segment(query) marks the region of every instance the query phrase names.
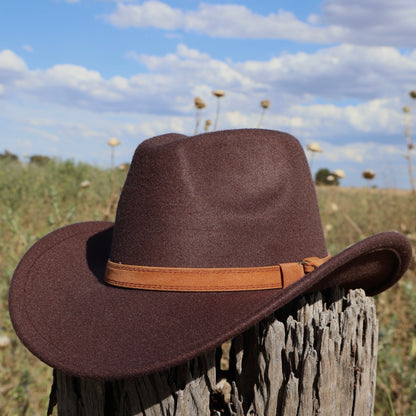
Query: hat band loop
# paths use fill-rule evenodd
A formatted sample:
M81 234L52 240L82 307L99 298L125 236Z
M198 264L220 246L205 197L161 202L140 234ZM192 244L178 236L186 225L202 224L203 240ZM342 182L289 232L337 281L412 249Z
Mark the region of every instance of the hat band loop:
M284 288L298 280L328 260L330 256L323 258L314 257L306 258L300 262L284 263L275 266L228 268L178 268L129 265L115 263L109 260L107 263L104 281L110 285L128 288L159 291L211 292L224 291L247 291Z

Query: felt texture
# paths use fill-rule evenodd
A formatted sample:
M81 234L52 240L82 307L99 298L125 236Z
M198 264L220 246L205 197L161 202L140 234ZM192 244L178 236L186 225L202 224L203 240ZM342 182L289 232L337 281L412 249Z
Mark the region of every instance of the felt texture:
M178 292L143 290L115 287L103 282L107 259L123 264L160 267L259 267L299 261L307 257L323 257L327 256L314 185L302 147L292 135L274 131L253 129L214 132L191 137L169 134L147 140L137 147L119 202L115 223L95 221L75 224L56 230L40 240L26 253L14 273L9 294L10 315L17 334L25 345L38 357L51 366L76 376L99 379L117 379L139 376L174 366L212 349L241 332L302 294L331 287L363 288L370 296L385 290L400 278L408 267L412 253L409 241L401 234L389 232L374 235L347 248L298 281L283 289L233 292Z

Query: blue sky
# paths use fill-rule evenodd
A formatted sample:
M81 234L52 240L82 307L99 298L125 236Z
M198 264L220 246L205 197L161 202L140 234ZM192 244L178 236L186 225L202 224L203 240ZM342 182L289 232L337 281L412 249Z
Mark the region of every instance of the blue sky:
M192 135L195 128L194 96L202 97L207 107L201 113L202 121L215 118L216 102L211 90L222 89L227 93L222 100L218 129L256 127L259 121L261 100L269 99L271 104L264 117L261 127L286 131L296 136L304 146L316 141L324 151L314 158L312 168L344 169L346 175L341 184L348 186L363 186L362 170L373 169L376 173L375 185L409 189L403 107L411 105L409 91L416 89L416 5L414 0L389 1L385 0L267 1L230 1L46 0L2 0L0 4L0 153L6 149L20 156L38 154L81 160L104 166L109 164L108 138L116 136L122 144L116 149L116 161L120 163L129 161L137 145L144 139L168 132L176 132Z

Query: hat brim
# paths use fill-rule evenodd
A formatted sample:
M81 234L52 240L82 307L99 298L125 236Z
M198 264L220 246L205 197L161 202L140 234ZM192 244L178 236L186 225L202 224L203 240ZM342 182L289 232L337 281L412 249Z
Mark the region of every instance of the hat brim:
M37 242L26 254L18 265L12 280L9 296L10 315L17 334L30 351L50 366L75 376L99 379L117 379L135 377L175 366L214 348L243 331L300 295L330 287L363 288L369 296L377 294L395 283L405 272L411 259L412 249L406 237L394 232L380 233L352 245L294 284L284 289L240 292L211 292L206 293L146 291L113 287L103 282L106 261L109 257L112 238L113 224L108 222L86 222L68 226L52 232Z

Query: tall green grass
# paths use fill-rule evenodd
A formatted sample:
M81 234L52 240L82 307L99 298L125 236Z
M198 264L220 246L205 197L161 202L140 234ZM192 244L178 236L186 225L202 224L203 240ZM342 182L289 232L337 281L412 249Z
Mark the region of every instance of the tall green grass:
M20 259L29 247L42 236L55 229L71 223L82 221L113 219L115 214L115 201L111 194L110 179L111 172L85 164L76 164L71 161L53 160L42 166L32 164L24 166L18 163L1 161L0 166L0 321L0 336L5 335L11 339L11 345L0 350L0 415L45 415L51 381L51 371L25 349L14 334L8 313L8 289L13 272ZM125 179L125 172L115 170L116 189L120 188ZM82 188L81 183L87 179L90 183L89 188Z
M32 165L28 166L5 161L0 163L0 336L5 335L11 340L11 345L0 349L0 415L45 415L51 381L51 370L28 352L14 334L8 313L7 295L12 274L18 262L28 248L43 235L59 227L79 221L113 219L115 214L116 199L111 196L110 172L85 164L76 164L71 161L53 160L43 166ZM416 282L414 266L394 288L375 297L380 325L379 352L375 414L379 416L391 415L402 416L416 415ZM334 254L365 237L385 230L397 230L407 235L416 244L416 197L407 191L328 187L317 188L322 219L329 251ZM120 189L127 173L116 170L115 175L116 189ZM87 179L92 184L86 189L79 185Z

